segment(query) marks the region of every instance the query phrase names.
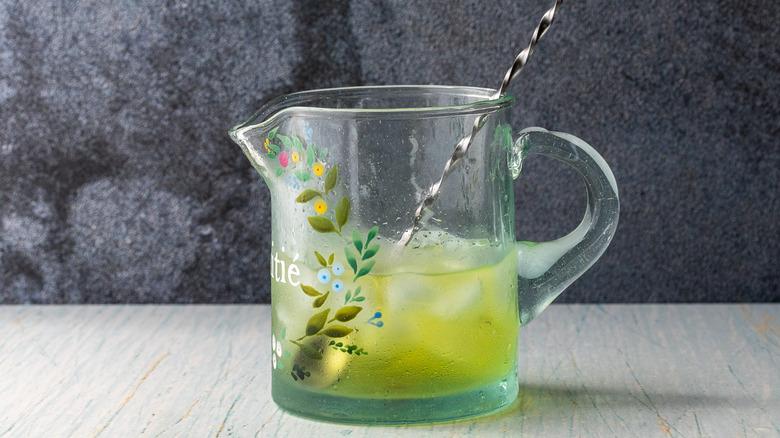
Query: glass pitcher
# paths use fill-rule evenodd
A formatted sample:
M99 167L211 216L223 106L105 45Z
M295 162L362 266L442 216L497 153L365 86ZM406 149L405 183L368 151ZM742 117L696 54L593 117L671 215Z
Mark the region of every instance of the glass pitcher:
M510 119L513 96L490 99L495 90L465 87L425 86L387 86L328 89L289 94L271 102L229 132L269 187L271 195L272 395L277 404L290 412L317 419L369 423L406 423L450 420L494 411L511 403L517 396L518 329L539 314L559 293L594 263L609 244L617 225L619 205L615 179L603 159L586 143L570 135L533 128L513 134ZM568 163L583 175L588 195L585 218L572 233L553 242L516 242L513 183L527 154L544 154ZM470 132L476 118L484 118L465 157L443 183L438 198L410 242L402 244L398 241L413 222L417 205L439 176L455 145Z

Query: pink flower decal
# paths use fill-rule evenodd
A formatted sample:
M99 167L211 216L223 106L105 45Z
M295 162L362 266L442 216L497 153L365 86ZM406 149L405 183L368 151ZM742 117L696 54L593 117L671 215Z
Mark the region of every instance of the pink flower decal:
M280 165L283 167L287 167L287 166L289 162L289 156L287 152L285 151L281 151L283 152L280 152L278 157Z

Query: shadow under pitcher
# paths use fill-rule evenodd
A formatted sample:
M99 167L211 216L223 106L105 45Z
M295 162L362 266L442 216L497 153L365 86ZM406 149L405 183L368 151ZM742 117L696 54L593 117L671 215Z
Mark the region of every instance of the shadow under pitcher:
M311 418L356 423L403 423L444 421L492 412L510 404L517 396L518 329L539 314L549 303L601 256L616 230L619 208L617 188L610 168L593 148L574 136L531 127L514 134L510 121L513 96L491 99L496 90L466 87L423 86L345 87L296 93L276 98L229 132L270 188L272 222L271 275L272 305L272 391L274 402L290 412ZM542 154L566 162L582 174L588 194L586 212L581 224L567 236L547 243L517 242L515 236L513 180L519 175L522 162L530 154ZM466 155L443 183L439 195L419 230L406 246L398 242L415 218L415 208L439 176L455 145L471 131L476 118L484 118Z

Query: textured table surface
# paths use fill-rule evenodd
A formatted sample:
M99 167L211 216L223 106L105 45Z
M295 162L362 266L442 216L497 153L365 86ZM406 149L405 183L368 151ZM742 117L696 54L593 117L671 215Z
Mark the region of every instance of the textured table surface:
M434 425L371 427L316 422L295 417L277 408L270 398L269 306L0 306L0 437L114 437L341 436L360 437L421 436L632 436L717 437L780 436L780 304L751 305L554 305L521 332L519 368L522 395L509 410L484 418Z

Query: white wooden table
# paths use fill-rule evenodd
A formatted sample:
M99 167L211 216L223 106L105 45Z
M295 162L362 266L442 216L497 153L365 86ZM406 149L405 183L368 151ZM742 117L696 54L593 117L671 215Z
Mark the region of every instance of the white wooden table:
M0 437L226 437L230 436L309 437L483 436L718 437L780 436L780 304L754 305L554 305L521 332L519 367L521 395L511 410L489 417L435 425L369 427L317 422L295 417L279 409L270 399L269 306L0 306Z

